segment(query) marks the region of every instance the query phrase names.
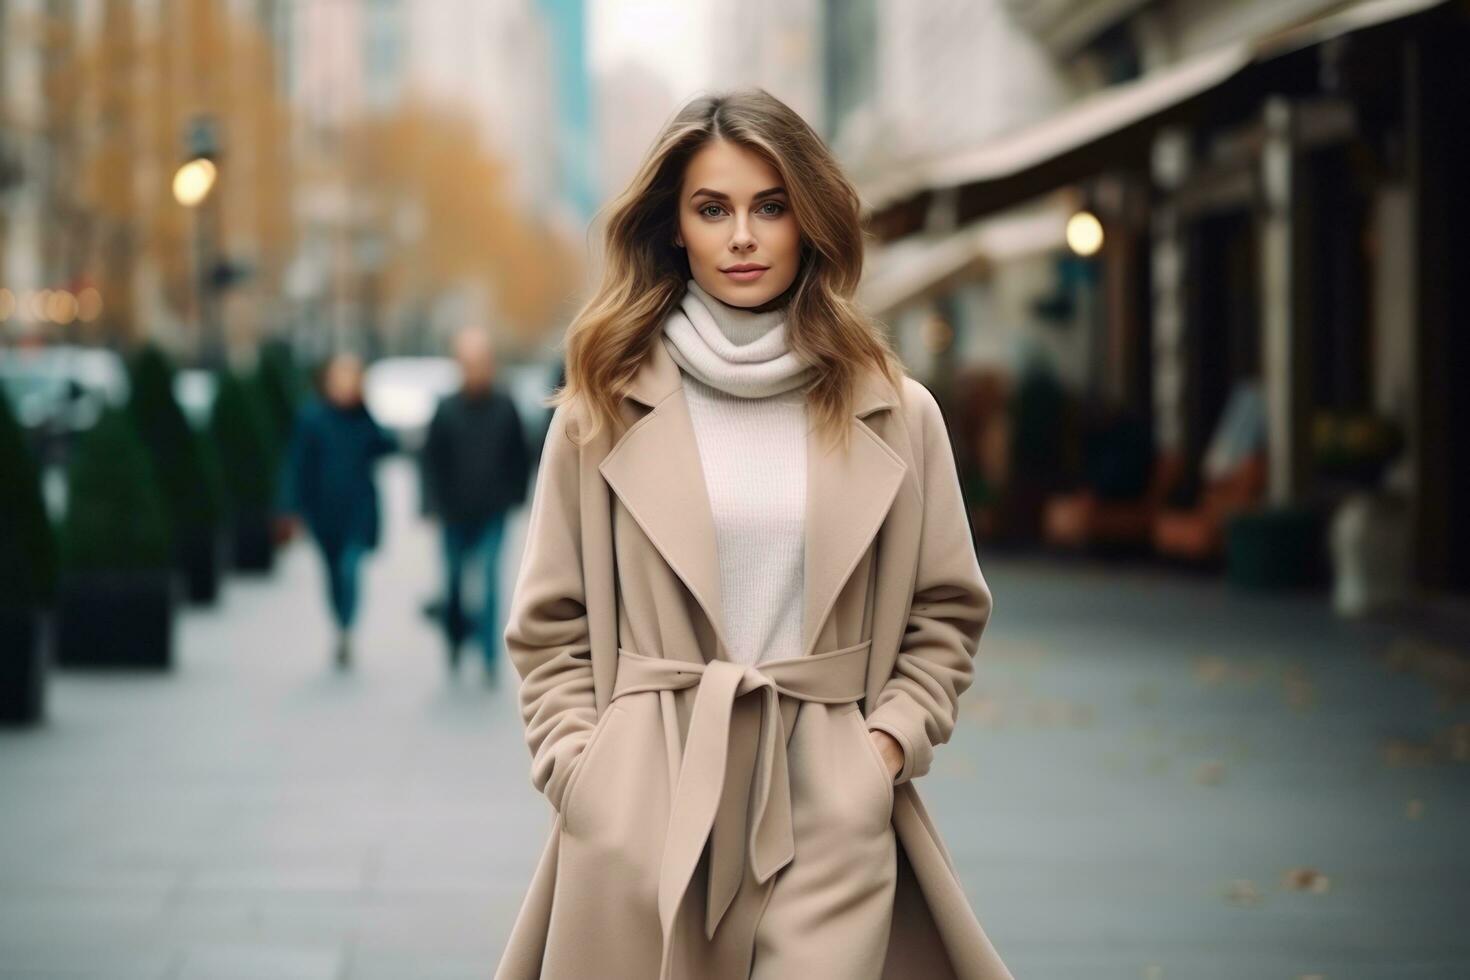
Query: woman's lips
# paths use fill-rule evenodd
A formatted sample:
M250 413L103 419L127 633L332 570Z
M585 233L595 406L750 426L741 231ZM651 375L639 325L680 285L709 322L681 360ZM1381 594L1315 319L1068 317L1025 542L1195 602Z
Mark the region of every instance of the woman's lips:
M744 282L753 281L758 279L769 269L765 267L742 270L722 270L727 276L737 281Z

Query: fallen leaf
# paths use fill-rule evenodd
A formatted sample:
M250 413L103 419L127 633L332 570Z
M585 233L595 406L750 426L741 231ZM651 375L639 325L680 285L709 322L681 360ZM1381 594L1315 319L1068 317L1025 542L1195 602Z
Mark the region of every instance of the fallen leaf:
M1293 708L1302 709L1310 708L1315 703L1315 687L1306 670L1298 665L1293 665L1283 670L1282 681L1287 703Z
M1217 685L1228 679L1230 670L1229 663L1225 658L1217 656L1207 656L1196 659L1194 671L1197 682L1208 685Z
M1238 680L1248 686L1253 686L1265 675L1265 669L1261 663L1257 662L1249 662L1238 667L1235 672Z
M1224 780L1224 764L1215 760L1201 765L1195 771L1195 781L1202 785L1218 785Z
M1289 870L1283 874L1283 885L1290 889L1300 891L1309 891L1315 894L1326 894L1330 889L1330 879L1324 874L1314 869L1306 867L1296 867Z
M1428 680L1443 698L1441 703L1456 704L1470 700L1470 657L1465 652L1410 636L1398 637L1381 655L1390 670L1415 673Z
M1431 743L1411 741L1407 739L1394 738L1384 741L1381 750L1384 762L1391 766L1409 766L1430 764L1435 761L1434 747Z
M1252 880L1245 879L1231 880L1226 890L1226 897L1228 901L1240 905L1256 905L1262 901L1262 896Z
M1465 762L1470 761L1470 722L1461 722L1450 727L1446 734L1446 740L1448 744L1448 754L1450 759L1456 762Z

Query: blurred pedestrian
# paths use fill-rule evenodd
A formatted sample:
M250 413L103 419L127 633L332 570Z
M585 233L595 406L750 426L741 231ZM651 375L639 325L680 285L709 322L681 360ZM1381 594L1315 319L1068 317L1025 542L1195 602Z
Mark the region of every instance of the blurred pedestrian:
M499 568L507 511L524 502L530 467L530 454L519 414L511 397L495 383L496 365L490 336L478 327L465 327L456 334L452 349L462 371L462 389L441 401L429 426L423 457L429 483L441 517L445 578L444 626L451 670L458 666L462 644L470 631L472 617L466 612L463 594L467 568L478 566L481 585L476 628L488 683L496 683L502 642L498 622L500 590Z
M354 354L333 355L321 372L320 395L303 406L294 420L288 460L288 508L304 521L318 547L326 573L330 605L338 630L334 661L343 669L351 662L350 634L358 606L360 561L379 544L381 516L374 474L376 461L397 448L396 441L372 418L362 400L363 365Z

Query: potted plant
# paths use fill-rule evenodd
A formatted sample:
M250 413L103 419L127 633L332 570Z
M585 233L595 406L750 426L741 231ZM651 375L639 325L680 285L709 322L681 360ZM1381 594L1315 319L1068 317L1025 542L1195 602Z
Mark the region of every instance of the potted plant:
M164 353L157 347L149 344L138 353L131 366L131 395L129 407L135 425L148 450L162 491L171 528L176 565L183 574L188 598L194 603L212 603L217 599L222 567L220 532L223 514L223 486L212 444L196 436L174 396L174 368Z
M1312 448L1318 476L1356 488L1372 488L1378 486L1385 470L1399 455L1404 447L1404 437L1401 429L1393 420L1367 412L1321 412L1313 419Z
M127 412L109 408L77 443L68 470L68 505L61 538L62 571L59 594L57 663L65 665L171 668L173 651L174 583L171 540L163 499L147 452Z
M48 628L55 590L56 552L54 535L41 495L37 469L6 399L0 395L0 510L8 530L0 536L0 723L11 725L33 724L43 719Z
M218 388L210 423L210 433L217 447L229 504L233 565L236 569L255 572L269 572L274 564L274 545L271 519L276 496L277 450L272 428L255 388L229 371L221 371L218 377Z
M261 345L259 357L252 380L258 391L277 446L282 447L288 443L296 412L302 399L304 384L289 346L281 340L270 340Z
M277 481L277 501L281 499L286 488L286 458L299 408L306 397L310 386L305 374L297 363L289 343L278 338L265 341L260 347L256 368L249 380L257 395L263 418L267 421L276 455L274 460L275 472L281 475ZM272 522L272 540L278 548L287 543L295 533L296 525L289 515L280 513L278 506Z
M1318 476L1334 491L1335 505L1329 531L1334 609L1343 616L1362 616L1386 610L1409 599L1413 591L1412 510L1406 493L1386 477L1406 446L1402 427L1390 418L1362 411L1322 413L1314 420L1313 449Z

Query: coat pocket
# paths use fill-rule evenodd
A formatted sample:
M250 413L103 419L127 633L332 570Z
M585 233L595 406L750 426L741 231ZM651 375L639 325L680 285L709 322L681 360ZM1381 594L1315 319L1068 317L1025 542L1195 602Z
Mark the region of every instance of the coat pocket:
M616 716L622 712L623 708L622 704L614 703L600 717L582 751L577 758L575 767L569 778L563 793L559 813L560 823L564 831L567 827L568 814L575 801L576 789L588 767L595 761L596 752L600 744L604 741L603 736Z
M893 779L888 770L888 766L874 742L861 712L854 703L852 709L849 713L853 719L867 750L867 754L876 769L877 775L884 787L888 807L891 813L895 795Z

